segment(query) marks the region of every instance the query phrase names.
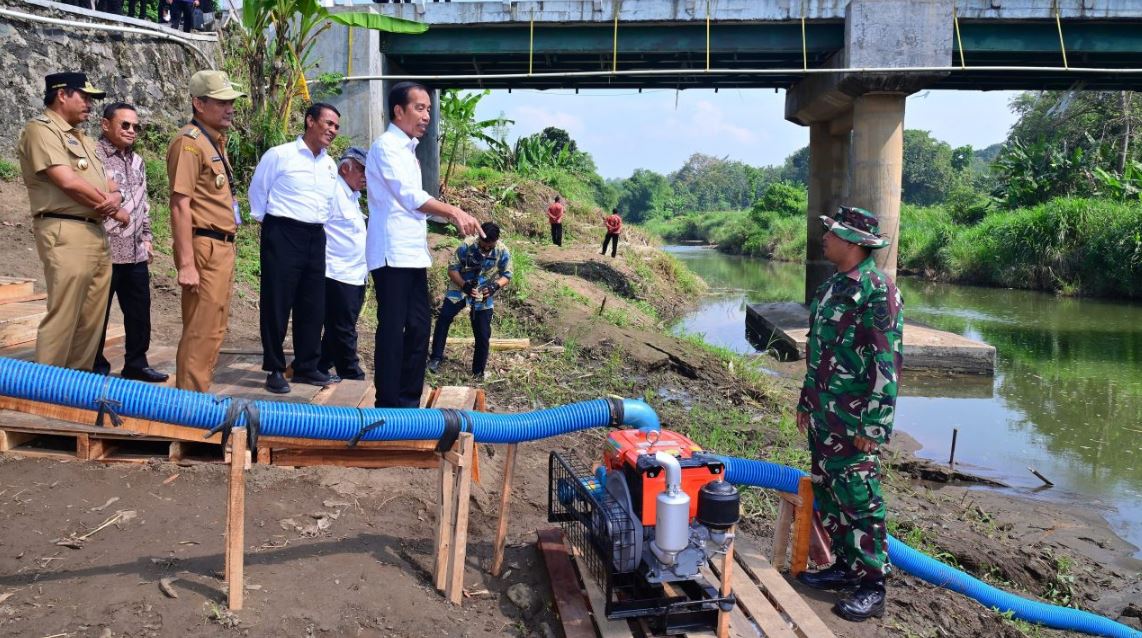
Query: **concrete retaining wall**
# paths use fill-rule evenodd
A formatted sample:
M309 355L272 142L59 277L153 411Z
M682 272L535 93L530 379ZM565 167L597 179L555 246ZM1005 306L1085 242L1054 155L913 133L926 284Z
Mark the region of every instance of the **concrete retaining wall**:
M108 93L107 100L120 100L137 104L144 122L180 123L188 119L190 101L187 91L189 77L196 71L217 66L221 57L220 46L214 34L181 34L149 22L115 16L40 0L0 0L0 8L53 18L88 23L111 24L156 30L185 37L193 42L188 45L150 35L98 31L85 28L49 24L0 15L0 88L0 157L15 160L15 144L26 121L43 109L44 75L67 70L86 72L94 85ZM89 131L94 134L98 129L98 117L92 116Z

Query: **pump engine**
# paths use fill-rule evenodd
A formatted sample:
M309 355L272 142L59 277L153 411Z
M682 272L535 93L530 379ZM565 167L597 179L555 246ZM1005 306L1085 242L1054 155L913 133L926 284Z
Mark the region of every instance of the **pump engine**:
M592 472L582 460L552 452L549 461L549 520L562 523L568 542L577 547L589 571L606 593L606 617L613 619L647 617L654 631L665 634L715 628L718 609L729 610L734 603L732 595L723 598L702 574L702 569L714 555L724 554L732 538L731 527L739 521L740 500L736 487L723 480L724 464L683 435L667 430L647 431L613 430L604 447L602 460Z

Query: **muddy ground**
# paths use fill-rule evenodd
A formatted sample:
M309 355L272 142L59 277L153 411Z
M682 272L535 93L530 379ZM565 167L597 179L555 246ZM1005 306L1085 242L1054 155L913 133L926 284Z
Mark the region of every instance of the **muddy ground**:
M108 465L0 455L0 636L21 636L538 636L561 635L534 535L546 523L547 457L552 450L598 458L603 433L587 432L520 446L504 577L489 577L503 448L480 446L482 483L474 487L463 607L450 607L430 585L435 473L423 470L253 467L248 477L245 610L226 612L221 578L226 482L221 465ZM613 260L584 245L562 249L533 246L532 293L505 306L521 329L576 350L572 354L494 353L487 388L490 409L507 413L615 392L651 398L669 428L721 410L747 415L751 437L776 446L771 429L793 403L794 381L777 379L759 387L710 352L661 333L660 322L686 304L684 296L654 287L624 259ZM1133 549L1112 534L1096 510L1054 505L962 481L946 483L940 468L914 460L908 440L898 436L892 455L890 514L897 534L995 584L1041 599L1073 603L1142 629L1142 576ZM1007 621L969 600L903 575L892 577L888 615L882 620L852 625L829 612L833 596L800 589L837 636L1059 636L1065 634ZM0 183L0 274L39 277L22 186ZM155 343L174 344L178 339L178 300L168 256L160 255L154 265ZM754 499L742 534L752 543L768 551L773 525L772 499ZM233 308L229 345L257 346L257 310L252 301L239 301ZM459 350L444 366L439 383L471 383L464 373L467 351ZM602 299L630 320L599 321ZM654 318L640 312L634 298L648 299L660 310ZM555 294L558 285L575 292Z

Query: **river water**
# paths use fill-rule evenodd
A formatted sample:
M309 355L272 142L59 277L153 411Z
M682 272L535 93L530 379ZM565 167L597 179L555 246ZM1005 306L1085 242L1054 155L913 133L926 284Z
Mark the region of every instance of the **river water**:
M1082 502L1100 508L1115 533L1142 549L1142 305L1102 300L1063 298L1036 292L942 284L905 277L899 281L907 318L989 343L997 348L996 377L943 377L935 380L903 376L895 426L922 443L920 456L947 464L954 427L959 429L955 462L967 471L1003 482L1021 494L1065 502ZM802 301L805 269L800 265L724 255L708 248L672 246L666 249L709 283L712 290L697 310L678 322L676 331L703 334L706 341L744 353L757 352L745 336L745 304L772 301ZM1048 489L1027 469L1030 465L1056 484Z

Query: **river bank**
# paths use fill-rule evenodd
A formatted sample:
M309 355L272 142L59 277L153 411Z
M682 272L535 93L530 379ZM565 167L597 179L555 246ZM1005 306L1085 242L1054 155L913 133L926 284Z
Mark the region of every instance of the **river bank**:
M432 531L431 471L255 468L249 505L251 557L247 611L231 615L220 609L218 537L223 515L224 472L213 466L180 467L168 464L132 468L5 457L0 466L0 597L0 632L12 635L215 635L223 631L253 636L345 634L369 636L488 635L540 636L555 626L533 530L546 526L547 455L551 450L576 451L589 461L599 457L604 432L589 432L520 446L509 534L508 570L502 579L487 576L502 455L494 446L480 446L484 484L475 487L464 608L449 608L428 584ZM549 246L541 210L555 191L531 182L517 187L515 200L504 206L502 194L460 178L449 198L482 218L502 222L518 275L497 306L494 333L562 346L562 351L493 352L484 386L494 412L524 411L612 394L647 399L669 428L683 431L711 450L805 467L808 456L791 418L797 383L762 372L742 356L667 332L670 322L698 304L706 285L633 232L615 259L598 255L596 209L580 200L569 206L565 248ZM898 439L890 458L890 518L897 537L997 585L1045 600L1073 603L1139 627L1135 602L1142 590L1129 548L1086 512L937 481ZM830 614L831 597L804 591L813 608L838 635L865 638L876 636L1062 636L1002 618L966 598L897 573L885 619L855 626ZM1 274L40 277L20 189L8 185L0 194ZM157 304L155 341L177 337L177 296L169 255L159 254L152 269ZM113 497L140 520L97 536L82 551L56 547L51 539L94 526L107 517L99 507ZM774 496L751 489L745 497L743 535L767 551L776 511ZM257 347L257 308L236 297L227 347ZM471 348L453 347L434 384L475 384L465 370ZM458 240L448 234L432 234L434 294L439 294L445 260ZM526 610L508 601L507 590L522 584L538 597ZM367 308L359 325L364 361L371 350L372 308ZM167 598L156 585L164 577L175 577L179 599ZM466 335L467 323L461 316L451 334ZM326 519L325 528L305 523ZM242 295L257 293L241 284Z
M1065 295L1126 299L1142 299L1142 238L1136 230L1142 227L1142 202L1120 202L1102 199L1058 198L1033 207L966 214L950 206L902 205L900 215L898 272L934 280L964 284L1037 290ZM653 219L645 226L671 243L698 240L717 245L720 252L799 263L804 260L807 230L804 215L753 210L693 213L666 220Z

